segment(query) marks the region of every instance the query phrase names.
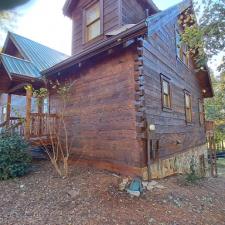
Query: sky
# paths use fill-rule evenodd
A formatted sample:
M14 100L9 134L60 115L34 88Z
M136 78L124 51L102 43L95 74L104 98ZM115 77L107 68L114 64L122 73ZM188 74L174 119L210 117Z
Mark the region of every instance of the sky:
M64 4L66 0L32 0L27 4L14 10L20 14L16 26L12 31L26 37L43 44L56 50L60 51L69 55L71 54L72 34L72 24L71 20L63 15L62 10ZM153 0L159 9L163 10L172 6L182 1L180 0ZM214 69L220 61L220 57L215 57L215 61L210 63L210 67ZM2 45L1 40L3 41L6 37L0 33L0 46Z
M72 25L71 20L63 15L62 10L64 4L66 0L31 0L31 2L19 8L15 9L20 15L16 27L12 31L26 37L62 52L70 55L71 51ZM155 4L162 10L180 2L182 0L154 0Z

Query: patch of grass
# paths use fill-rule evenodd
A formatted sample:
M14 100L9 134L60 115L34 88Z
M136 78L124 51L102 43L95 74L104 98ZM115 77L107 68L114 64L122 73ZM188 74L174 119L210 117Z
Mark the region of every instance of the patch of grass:
M218 159L217 162L217 166L221 168L225 168L225 159Z

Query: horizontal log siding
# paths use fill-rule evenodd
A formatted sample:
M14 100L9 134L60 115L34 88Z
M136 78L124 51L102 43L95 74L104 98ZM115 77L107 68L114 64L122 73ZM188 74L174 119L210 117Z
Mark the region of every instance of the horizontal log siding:
M193 64L191 65L191 69L189 69L181 62L176 57L176 49L174 28L174 24L169 24L168 26L162 27L155 33L143 41L143 49L142 47L144 65L143 66L144 79L145 113L147 122L156 125L156 135L160 140L160 157L163 158L175 153L184 151L190 148L201 145L205 143L205 136L204 127L201 127L199 123L198 100L202 98L201 91L196 75L193 70ZM172 95L172 110L168 112L162 110L161 86L160 73L161 73L170 78L170 82ZM185 120L184 99L184 89L188 90L192 94L193 124L187 125ZM177 140L181 142L181 144L177 144Z
M135 24L139 22L145 18L146 18L146 12L145 10L138 0L122 0L122 23L123 25L128 24Z
M129 49L126 53L122 51L118 54L105 57L99 61L92 61L92 64L88 65L78 73L71 73L71 79L77 79L74 87L72 91L72 96L69 101L69 105L66 111L67 121L69 124L69 132L70 136L75 138L72 151L74 158L78 158L112 163L116 164L140 167L141 148L137 139L136 124L135 100L134 91L135 84L134 77L134 50ZM51 112L56 112L59 108L60 102L53 93L50 97Z

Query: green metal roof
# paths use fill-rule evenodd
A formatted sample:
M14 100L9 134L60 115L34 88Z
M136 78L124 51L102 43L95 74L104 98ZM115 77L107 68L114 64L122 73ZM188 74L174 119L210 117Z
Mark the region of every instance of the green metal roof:
M9 36L18 49L22 52L25 57L26 58L34 64L36 68L40 71L47 69L64 60L68 58L69 56L60 52L43 45L29 39L21 36L17 34L9 32Z
M39 70L30 62L26 60L3 54L0 54L0 59L5 68L7 72L10 76L14 74L23 76L27 76L37 78L41 76Z

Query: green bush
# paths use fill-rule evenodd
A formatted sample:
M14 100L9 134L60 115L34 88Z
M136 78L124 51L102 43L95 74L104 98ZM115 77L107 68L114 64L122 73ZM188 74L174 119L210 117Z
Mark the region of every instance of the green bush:
M193 183L193 184L197 183L197 180L198 182L201 178L196 172L196 165L194 160L194 156L193 156L190 163L190 174L189 172L186 176L186 181L189 183Z
M28 150L28 145L26 141L18 135L16 134L11 135L5 134L0 134L0 180L4 180L8 179L22 176L26 174L28 170L31 161L31 157L28 153L27 148Z

